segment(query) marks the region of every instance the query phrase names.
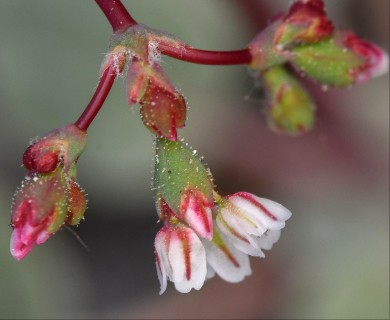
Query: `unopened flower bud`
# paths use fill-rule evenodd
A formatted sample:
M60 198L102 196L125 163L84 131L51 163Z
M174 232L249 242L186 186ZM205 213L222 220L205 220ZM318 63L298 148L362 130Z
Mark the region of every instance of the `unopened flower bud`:
M302 85L282 66L275 66L264 71L261 76L262 81L268 101L268 109L267 111L268 121L272 129L282 133L286 133L294 135L308 131L313 127L315 116L314 117L315 106L310 96Z
M326 15L323 0L301 0L294 2L288 13L282 18L279 25L275 31L274 40L275 45L284 46L288 46L299 43L313 43L331 36L333 32L333 25Z
M56 170L49 174L28 176L17 193L14 202L12 210L11 223L13 230L10 246L11 253L15 258L19 260L25 257L35 245L43 243L60 228L64 223L68 213L66 196L67 190L67 181L60 166Z
M322 0L300 0L295 2L287 13L280 15L273 20L271 24L255 37L249 45L249 49L253 58L249 67L255 70L260 71L276 65L285 63L291 59L292 55L290 50L292 46L304 43L313 43L331 36L333 32L333 25L327 18Z
M177 90L173 90L162 83L156 80L152 77L150 77L144 94L140 102L141 104L140 112L142 121L148 129L159 136L166 138L173 141L177 140L177 128L181 128L184 127L186 118L186 103L184 98Z
M28 147L23 156L23 164L30 172L45 173L51 172L57 168L58 164L62 163L67 172L74 163L75 163L85 147L86 141L86 133L73 124L57 129L56 129L48 133Z
M292 59L293 64L303 73L323 84L334 86L345 86L364 81L383 74L388 71L388 56L381 48L369 42L358 37L351 32L335 32L334 37L316 43L298 46L293 48L294 55Z

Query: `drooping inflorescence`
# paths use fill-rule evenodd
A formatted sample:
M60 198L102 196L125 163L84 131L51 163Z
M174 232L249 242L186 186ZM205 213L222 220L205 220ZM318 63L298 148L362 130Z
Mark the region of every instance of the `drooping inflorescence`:
M291 217L291 212L279 203L243 191L225 197L218 194L210 171L193 151L178 138L178 130L185 126L187 114L186 99L168 78L160 64L162 54L193 62L212 64L246 64L255 81L261 85L267 96L267 116L270 127L276 132L297 135L312 129L315 122L315 105L309 93L299 81L296 71L322 85L343 87L362 82L385 73L388 68L388 56L382 49L348 31L337 30L327 16L323 0L296 0L286 12L279 15L242 50L234 52L215 52L195 49L174 37L135 22L124 8L119 0L96 0L114 28L108 52L101 66L101 78L96 92L87 108L75 123L50 132L28 147L23 156L23 163L28 173L16 195L12 208L11 225L13 229L11 240L11 253L18 260L23 259L35 245L42 244L66 224L77 225L85 214L86 200L83 191L76 181L76 162L86 146L86 130L102 105L116 77L125 76L129 104L138 104L141 121L153 135L155 150L153 186L158 216L163 225L154 240L157 272L161 287L160 294L166 290L168 279L181 292L188 292L192 289L200 289L206 280L217 274L227 282L239 282L251 273L249 256L264 257L264 250L269 250L278 240L287 220Z

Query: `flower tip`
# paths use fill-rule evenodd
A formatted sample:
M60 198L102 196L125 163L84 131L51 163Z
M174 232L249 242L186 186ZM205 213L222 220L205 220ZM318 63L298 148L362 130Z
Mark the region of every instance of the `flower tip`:
M21 234L19 230L18 229L14 229L11 236L10 247L10 252L13 257L17 260L19 261L23 259L32 249L34 245L33 243L25 244L21 239Z
M369 78L374 78L379 77L388 73L389 69L389 55L383 50L377 47L377 55L376 59L373 59L377 61L373 63L373 64L371 68ZM367 77L364 77L365 78L361 81L365 81Z

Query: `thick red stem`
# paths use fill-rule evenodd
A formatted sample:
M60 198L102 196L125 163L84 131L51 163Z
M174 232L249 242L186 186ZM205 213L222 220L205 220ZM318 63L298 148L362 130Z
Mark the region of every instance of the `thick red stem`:
M75 123L78 128L86 132L91 123L94 119L101 108L107 96L110 91L116 77L116 74L113 66L109 66L103 73L99 81L98 87L96 89L94 94L86 108L79 118Z

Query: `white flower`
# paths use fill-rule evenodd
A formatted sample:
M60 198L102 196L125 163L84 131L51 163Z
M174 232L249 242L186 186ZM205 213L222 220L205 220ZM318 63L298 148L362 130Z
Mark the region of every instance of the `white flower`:
M271 249L273 244L278 241L280 235L280 231L285 225L285 221L291 217L291 212L283 206L273 201L258 197L252 194L243 192L240 192L227 197L221 202L216 220L218 226L233 244L236 248L245 253L250 255L264 257L263 249L267 250Z
M202 286L206 277L206 261L205 250L200 240L193 230L181 224L175 225L166 224L157 234L155 240L155 248L157 272L161 287L160 294L164 292L167 286L167 279L174 282L176 289L180 292L185 293L189 292L192 288L199 290Z
M156 235L155 242L155 248L157 271L161 286L160 295L166 290L168 280L173 282L177 290L184 293L188 292L193 288L198 290L202 287L205 280L217 274L224 280L233 283L242 281L245 277L251 274L249 255L265 257L262 250L269 250L280 237L280 231L285 225L285 221L291 216L291 212L278 203L247 193L241 192L222 198L216 195L217 205L214 216L217 223L213 223L210 205L201 199L196 193L190 192L183 199L181 206L182 215L176 216L162 198L161 200L161 218L165 224Z

